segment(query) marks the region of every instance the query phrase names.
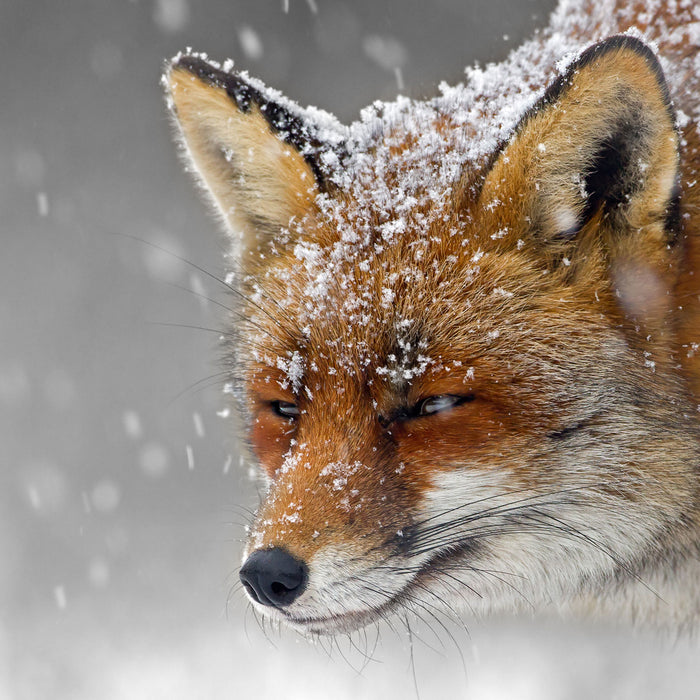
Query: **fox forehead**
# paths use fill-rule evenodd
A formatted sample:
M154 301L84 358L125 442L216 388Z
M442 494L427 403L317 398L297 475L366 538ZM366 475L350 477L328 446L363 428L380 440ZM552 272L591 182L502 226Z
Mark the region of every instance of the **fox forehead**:
M584 308L589 296L542 267L525 246L512 245L490 233L495 223L467 215L459 221L452 219L443 225L454 234L440 237L419 232L384 246L379 229L363 241L341 244L344 231L332 230L326 221L313 230L308 222L291 249L277 254L262 274L247 279L252 301L246 313L253 321L246 325L247 335L256 339L247 343L252 380L280 386L294 395L333 391L350 379L376 387L377 393L407 396L440 386L446 378L456 387L461 380L465 392L484 376L504 383L555 360L564 367L564 350L553 336L548 346L542 343L542 327L563 327L577 337L585 332L587 317L592 323L594 314Z

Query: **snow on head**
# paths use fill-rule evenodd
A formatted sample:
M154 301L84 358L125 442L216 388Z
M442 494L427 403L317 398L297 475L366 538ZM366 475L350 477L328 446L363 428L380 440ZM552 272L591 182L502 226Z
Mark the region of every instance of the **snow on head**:
M509 228L498 227L488 234L492 243L469 240L463 220L455 212L455 200L468 172L477 173L504 144L551 83L591 44L614 33L631 32L653 45L663 35L666 49L700 45L700 12L691 0L645 0L650 25L637 9L614 11L614 0L561 0L548 28L512 52L504 62L466 68L464 83L454 86L440 85L440 95L426 102L399 97L394 102L376 102L362 111L359 120L345 128L332 115L312 107L302 108L254 79L245 77L265 98L278 103L301 121L315 141L328 145L318 154L318 163L329 186L317 197L317 210L309 220L293 221L263 254L271 261L265 279L254 279L255 303L263 301L267 285L274 289L275 304L290 315L308 340L316 323L332 323L338 327L361 326L371 341L395 331L397 318L420 325L404 305L406 288L422 286L429 302L438 297L442 279L457 265L465 284L476 284L489 247L511 236ZM282 371L290 388L297 394L306 379L302 348L283 350L272 364ZM380 364L387 377L409 379L426 370L428 354L414 353L409 360L390 361L387 353ZM366 362L369 350L337 341L337 371ZM575 229L577 212L563 206L554 213L561 231ZM682 69L666 72L672 95L683 95ZM684 95L684 120L697 116L699 97ZM673 32L663 25L663 12L685 18ZM444 254L440 241L459 240L461 252ZM503 303L511 297L507 280L493 294ZM293 259L275 260L291 238ZM495 197L488 205L495 216L506 203ZM572 184L585 199L585 184L581 179ZM689 52L685 60L689 73L697 52ZM548 156L545 143L539 145L542 157ZM583 37L578 46L572 36ZM488 338L497 339L495 328Z
M301 390L304 371L304 361L300 353L296 350L287 358L277 357L277 368L283 371L285 375L285 379L282 384L282 388L286 388L291 385L292 391L296 394Z

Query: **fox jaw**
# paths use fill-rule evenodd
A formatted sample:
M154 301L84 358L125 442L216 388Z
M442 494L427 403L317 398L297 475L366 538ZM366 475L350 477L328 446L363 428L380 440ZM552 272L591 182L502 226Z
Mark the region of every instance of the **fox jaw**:
M297 106L243 74L226 72L198 55L179 55L166 73L167 91L185 154L231 234L233 321L226 360L252 452L266 477L268 490L251 527L240 576L255 608L302 631L342 633L406 610L428 617L461 605L477 613L571 605L635 586L651 572L687 556L693 545L698 435L690 394L677 367L671 293L678 281L682 252L678 197L679 140L663 74L653 51L632 36L615 36L585 50L543 93L532 92L519 118L496 114L482 131L489 99L448 92L430 103L399 102L364 113L362 121L347 130L322 113Z

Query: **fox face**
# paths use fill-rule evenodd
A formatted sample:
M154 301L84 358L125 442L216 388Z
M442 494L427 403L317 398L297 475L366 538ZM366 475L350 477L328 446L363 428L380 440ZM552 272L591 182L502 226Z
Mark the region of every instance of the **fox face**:
M636 37L616 36L585 49L542 93L532 89L520 114L499 113L479 132L489 101L449 92L430 103L397 102L390 113L367 112L357 127L346 130L325 114L302 109L244 75L225 71L194 54L175 58L165 81L186 154L230 232L235 269L233 334L226 360L252 452L267 479L268 491L252 525L240 574L254 606L304 631L333 633L352 630L402 609L428 614L460 604L478 612L564 604L637 582L648 571L697 551L695 531L699 434L690 382L679 363L679 322L674 294L686 265L679 167L680 139L663 72L654 53Z

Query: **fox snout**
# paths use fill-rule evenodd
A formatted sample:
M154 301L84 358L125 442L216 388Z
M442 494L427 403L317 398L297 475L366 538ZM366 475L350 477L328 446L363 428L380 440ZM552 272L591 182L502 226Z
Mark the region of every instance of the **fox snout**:
M247 593L253 601L262 605L278 608L283 608L289 605L303 593L307 585L308 579L308 569L305 563L296 558L280 547L274 547L270 549L259 549L251 553L247 558L240 571L240 579Z

